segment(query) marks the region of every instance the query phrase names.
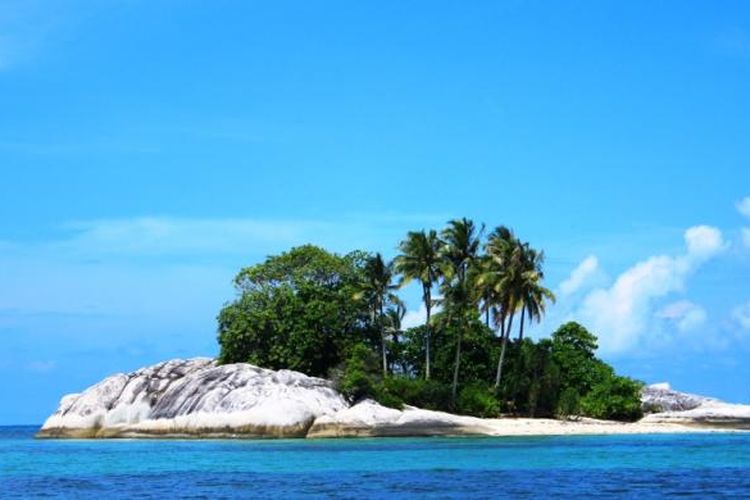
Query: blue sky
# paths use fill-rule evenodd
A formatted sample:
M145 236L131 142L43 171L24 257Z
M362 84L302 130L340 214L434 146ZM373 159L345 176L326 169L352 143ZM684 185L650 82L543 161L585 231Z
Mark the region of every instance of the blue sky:
M0 0L0 336L0 399L0 423L40 423L64 393L80 391L109 373L134 369L166 358L216 354L215 315L234 294L230 282L237 269L296 244L311 242L342 252L361 247L390 255L406 230L440 226L451 217L468 216L491 225L506 224L547 254L547 283L561 298L533 335L546 335L563 320L579 319L601 336L602 356L623 372L650 382L670 381L677 388L750 403L750 200L750 92L750 7L744 2L612 2L286 2L68 1ZM418 293L406 290L412 323L419 320Z

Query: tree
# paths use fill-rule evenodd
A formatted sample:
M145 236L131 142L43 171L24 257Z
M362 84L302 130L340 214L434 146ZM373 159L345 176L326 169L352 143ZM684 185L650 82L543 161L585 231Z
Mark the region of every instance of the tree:
M544 259L544 253L531 248L529 243L521 244L520 257L520 268L517 295L521 312L519 335L519 340L523 339L525 320L539 322L546 309L546 301L555 302L555 297L552 291L543 286L541 282L544 276L542 266Z
M572 388L580 395L586 394L601 380L610 376L611 370L594 356L597 349L597 338L581 325L575 322L569 322L562 325L552 334L553 350L554 359L561 371L564 388Z
M385 311L384 322L385 333L391 337L389 344L389 351L392 355L391 366L391 372L393 372L393 366L398 362L401 373L405 372L406 368L403 357L401 339L403 333L402 324L403 319L406 313L406 307L401 303L396 303L390 307Z
M381 253L377 253L366 261L364 268L364 279L361 284L360 291L355 294L355 298L364 298L370 307L372 320L379 330L381 343L383 376L387 375L388 369L386 340L385 308L390 304L401 304L400 300L394 293L398 286L393 283L393 264L384 262Z
M409 232L405 240L400 243L399 248L402 253L395 258L395 270L402 275L401 287L413 280L418 280L422 287L422 299L426 308L425 353L425 379L430 380L431 313L432 309L432 288L442 274L440 255L441 243L435 230Z
M476 313L476 293L469 280L471 271L478 256L483 228L477 228L474 222L466 218L450 220L447 227L442 231L442 238L444 242L441 251L441 255L446 264L442 288L444 304L446 304L448 325L456 321L456 346L452 387L452 403L456 401L461 355L461 347L462 339L467 322L471 319L472 313Z
M373 329L368 317L368 308L362 303L352 299L363 279L366 254L357 251L342 257L311 245L305 245L266 259L263 263L242 269L234 280L239 297L223 307L218 317L218 340L221 348L219 358L220 363L247 362L274 369L291 369L315 376L327 376L330 369L342 362L350 346L363 341L372 341Z
M497 367L495 381L495 389L499 387L502 376L503 365L507 348L507 343L511 333L514 315L520 302L518 282L522 264L522 251L520 243L511 230L504 226L499 226L490 235L485 247L488 258L485 271L479 281L487 282L493 293L490 297L494 302L493 317L496 325L500 331L502 345Z

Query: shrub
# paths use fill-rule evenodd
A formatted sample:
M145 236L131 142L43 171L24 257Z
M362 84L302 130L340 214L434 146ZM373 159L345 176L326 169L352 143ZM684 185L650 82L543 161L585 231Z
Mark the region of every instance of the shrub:
M390 406L407 404L428 410L448 410L450 401L450 386L442 384L436 381L427 381L419 379L412 379L405 377L394 376L386 378L379 386L377 392L377 401L386 406Z
M349 357L346 362L342 375L337 385L340 392L346 396L350 401L355 402L368 397L373 397L377 395L378 377L378 364L377 359L373 351L363 344L357 344L352 349Z
M635 421L643 417L640 397L643 383L626 377L613 375L595 385L592 389L581 401L581 409L584 415L594 418L624 421Z
M557 416L561 418L566 418L579 415L580 411L580 395L573 387L567 388L561 393L557 409Z
M484 386L473 385L462 388L457 401L457 409L459 413L485 418L497 417L500 412L500 404L490 390L490 389Z

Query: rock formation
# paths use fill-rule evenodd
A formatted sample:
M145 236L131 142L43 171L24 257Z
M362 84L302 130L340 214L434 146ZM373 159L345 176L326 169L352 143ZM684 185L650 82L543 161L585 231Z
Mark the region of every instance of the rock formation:
M287 370L273 371L246 364L233 364L218 366L211 359L198 358L189 360L174 360L141 369L129 374L118 374L109 377L81 393L63 397L57 411L47 419L39 433L39 437L106 437L185 436L216 437L241 435L249 437L304 437L316 417L337 412L348 406L343 397L333 389L328 381Z
M643 390L642 399L644 410L650 413L641 421L647 423L670 423L722 427L730 427L736 429L750 429L750 405L733 404L724 402L717 399L675 391L666 383L649 385Z
M47 419L37 436L88 438L113 437L313 437L479 435L502 436L516 435L684 432L694 425L735 428L750 428L750 406L729 404L713 399L674 391L665 383L644 388L643 407L656 412L633 424L579 419L575 421L535 419L483 419L409 407L399 410L384 407L371 400L362 401L350 407L345 398L334 389L329 381L288 370L273 371L242 363L219 366L211 359L198 358L187 360L171 360L127 374L112 375L81 393L63 397L56 412Z

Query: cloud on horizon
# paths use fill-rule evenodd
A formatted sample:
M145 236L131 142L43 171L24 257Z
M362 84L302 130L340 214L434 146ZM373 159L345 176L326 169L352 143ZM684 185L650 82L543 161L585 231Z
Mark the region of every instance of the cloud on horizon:
M700 306L684 301L659 308L660 301L677 292L685 292L686 280L705 263L724 251L727 246L719 229L703 225L689 228L684 234L686 253L677 256L661 255L651 257L632 266L619 275L610 287L598 288L588 293L572 312L571 317L584 323L598 335L602 352L609 354L620 354L641 346L645 335L657 328L655 319L667 319L674 323L679 331L690 331L706 320L706 313Z
M558 286L558 294L562 299L570 296L581 290L591 283L596 276L601 274L598 258L594 255L590 255L583 260L571 273L569 277Z

